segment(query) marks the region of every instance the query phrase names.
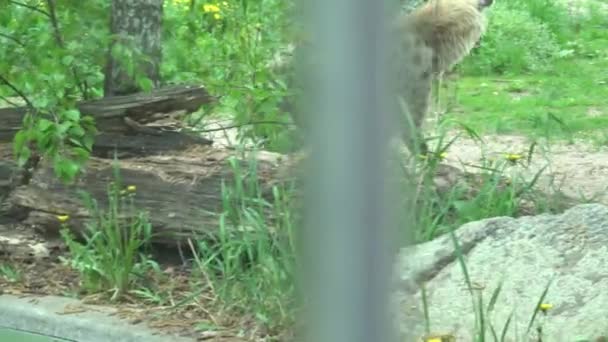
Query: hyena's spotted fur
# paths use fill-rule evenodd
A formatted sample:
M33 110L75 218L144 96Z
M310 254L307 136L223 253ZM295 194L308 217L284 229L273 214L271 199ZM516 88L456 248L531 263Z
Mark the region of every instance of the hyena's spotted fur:
M433 77L442 73L447 70L467 56L484 33L486 26L486 21L482 11L492 4L493 0L430 0L412 12L404 15L396 21L392 31L395 46L391 53L395 91L400 99L400 110L404 111L402 118L403 139L413 153L417 147L423 153L427 153L428 149L419 131L429 107ZM417 134L412 134L412 127L410 123L414 125ZM417 140L418 146L414 145Z

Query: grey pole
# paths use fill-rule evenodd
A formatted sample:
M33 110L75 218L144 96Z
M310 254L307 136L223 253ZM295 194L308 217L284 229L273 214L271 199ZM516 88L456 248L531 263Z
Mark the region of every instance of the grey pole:
M300 283L308 310L302 317L307 327L305 340L312 342L356 342L395 341L393 322L388 309L388 289L394 251L390 206L393 202L387 195L389 130L392 112L387 100L386 32L389 8L386 1L354 0L304 0L303 5L311 38L309 57L314 56L314 68L305 71L310 81L303 100L305 109L301 114L309 120L310 162L307 166L306 221L304 228L304 249L301 255L304 267Z

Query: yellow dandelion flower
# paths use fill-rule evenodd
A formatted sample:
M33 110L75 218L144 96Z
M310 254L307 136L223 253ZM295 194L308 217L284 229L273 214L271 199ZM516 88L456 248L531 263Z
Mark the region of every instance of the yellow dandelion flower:
M121 190L120 193L120 195L126 195L127 191L125 190Z
M540 310L544 312L545 312L551 309L552 307L553 309L553 305L549 303L541 303L539 306Z
M217 5L213 4L204 4L203 7L203 11L207 13L216 13L220 11L220 9Z
M506 154L505 157L508 161L514 162L522 158L523 158L523 156L519 154Z
M447 153L445 152L443 152L439 154L439 158L441 159L445 159L447 157Z
M59 215L57 216L56 216L58 220L62 223L64 223L68 221L70 217L68 216L70 215Z
M136 186L134 185L130 185L127 187L127 191L131 192L135 192L136 190Z
M433 335L424 337L423 340L426 342L455 342L456 340L454 336L450 334L443 334L439 335L435 334Z
M217 13L215 13L213 17L215 18L213 19L219 20L221 19L221 15Z

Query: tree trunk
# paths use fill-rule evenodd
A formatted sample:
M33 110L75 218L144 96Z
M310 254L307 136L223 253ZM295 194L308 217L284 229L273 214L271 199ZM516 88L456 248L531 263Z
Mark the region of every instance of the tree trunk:
M114 37L110 45L106 65L104 91L104 96L124 95L133 93L142 90L140 80L143 76L151 81L154 88L158 87L160 82L160 66L162 53L161 46L161 38L163 7L163 0L112 0L111 13L111 32ZM130 52L124 55L125 48Z

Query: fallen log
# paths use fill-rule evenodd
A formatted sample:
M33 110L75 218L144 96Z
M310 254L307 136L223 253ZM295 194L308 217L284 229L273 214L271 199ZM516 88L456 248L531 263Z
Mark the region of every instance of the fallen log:
M96 127L100 134L96 139L96 148L93 152L94 155L105 155L110 148L122 149L123 144L127 150L132 151L134 142L132 137L136 136L139 144L156 145L157 149L148 148L146 153L164 152L166 148L159 148L159 144L152 143L152 139L144 136L166 137L170 135L174 142L180 141L177 145L166 147L173 150L178 146L184 146L194 144L211 144L212 142L203 138L184 135L178 138L179 133L175 131L175 127L180 125L179 117L195 111L205 104L211 103L216 99L209 94L203 86L180 86L169 86L153 90L147 93L139 93L121 96L110 97L80 102L77 105L82 115L92 115L95 119ZM10 142L20 128L27 109L25 106L14 108L0 108L0 142ZM124 135L122 139L115 139L120 135Z
M84 114L93 116L98 124L97 129L104 132L124 132L129 130L122 120L125 116L140 124L146 124L174 118L185 113L191 113L199 109L202 105L213 102L215 98L209 94L203 86L190 86L178 85L159 88L146 93L138 93L127 95L107 97L78 103L79 110Z
M93 147L92 156L103 158L113 158L115 156L121 159L140 156L164 154L182 151L197 145L211 145L212 141L196 135L179 132L167 131L163 131L153 135L143 134L128 135L117 133L101 133L96 136L95 143Z
M236 156L235 151L206 147L201 147L176 155L160 155L117 161L121 182L125 186L135 186L136 190L133 196L135 207L147 212L156 235L154 241L161 244L173 243L195 235L202 236L217 231L219 215L223 210L222 184L231 184L234 180L235 174L229 164L229 159L234 158L243 167L242 174L246 174L247 168L245 164L250 156ZM57 180L50 165L41 164L33 174L29 184L18 187L9 194L4 203L6 215L17 217L26 217L22 224L41 228L48 234L55 235L61 227L57 215L70 215L70 228L77 233L83 233L84 222L92 217L92 213L86 210L78 190L83 190L97 200L102 210L108 207L108 186L113 180L114 169L112 160L93 158L88 164L85 172L71 185L67 185ZM271 153L257 153L254 158L257 168L257 177L263 194L270 195L272 186L286 179L290 173L285 171L294 165L292 160L282 155Z
M22 175L22 170L19 169L12 155L11 146L4 144L0 144L0 224L12 221L14 219L3 215L3 202L13 190L15 188L21 183Z
M8 142L12 141L14 136L17 131L21 129L24 116L26 112L26 107L12 107L10 108L0 108L0 142Z
M50 238L33 231L26 226L12 223L13 224L0 224L0 256L3 260L20 261L31 261L41 259L48 258L60 251L61 241L56 238Z

